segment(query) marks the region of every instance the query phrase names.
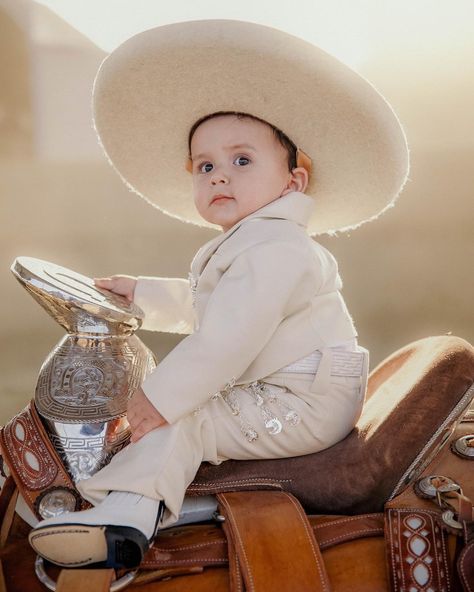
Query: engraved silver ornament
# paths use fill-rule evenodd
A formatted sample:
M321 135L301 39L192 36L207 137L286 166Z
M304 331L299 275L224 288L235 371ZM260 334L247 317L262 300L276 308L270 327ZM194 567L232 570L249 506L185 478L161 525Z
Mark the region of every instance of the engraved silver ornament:
M35 393L35 405L52 442L62 459L74 482L90 477L110 461L113 455L128 443L130 430L126 417L127 401L156 365L154 356L134 333L141 325L144 315L138 307L124 298L96 287L90 278L49 262L27 257L18 257L10 268L17 279L33 297L67 332L47 357L40 370Z
M282 430L282 425L281 421L277 418L276 417L272 417L272 418L266 421L265 422L265 427L271 435L274 435L279 434Z
M454 441L451 449L457 454L463 458L474 460L474 434L469 434L461 437Z
M78 508L78 495L70 489L65 487L54 487L47 490L36 500L36 507L40 516L44 519L56 517L66 512L75 512Z

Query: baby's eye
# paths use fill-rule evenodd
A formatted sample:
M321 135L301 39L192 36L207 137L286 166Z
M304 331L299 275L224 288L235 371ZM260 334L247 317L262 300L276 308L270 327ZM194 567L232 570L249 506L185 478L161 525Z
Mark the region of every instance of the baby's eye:
M250 163L250 159L248 157L242 156L238 156L233 162L239 166L245 166Z
M207 173L211 171L213 167L212 163L208 162L206 162L199 165L199 171L203 173Z

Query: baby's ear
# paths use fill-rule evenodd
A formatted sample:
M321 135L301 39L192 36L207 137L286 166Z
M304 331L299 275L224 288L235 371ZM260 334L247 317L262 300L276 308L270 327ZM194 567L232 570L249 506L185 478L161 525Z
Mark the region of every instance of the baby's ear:
M302 150L298 148L297 153L297 167L303 167L307 170L308 174L308 176L311 176L312 170L312 159Z
M304 166L300 166L293 169L290 174L290 178L288 182L288 187L287 187L289 191L298 191L304 193L307 187L309 180L309 174L307 170Z
M185 164L185 169L190 173L192 173L192 162L191 158L187 157Z

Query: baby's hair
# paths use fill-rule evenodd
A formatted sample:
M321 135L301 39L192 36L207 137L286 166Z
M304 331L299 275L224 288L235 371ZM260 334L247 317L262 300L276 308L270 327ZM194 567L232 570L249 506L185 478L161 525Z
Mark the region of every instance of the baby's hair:
M191 128L188 137L188 146L189 158L191 158L191 140L197 128L204 122L215 117L223 115L235 115L238 119L249 118L261 122L267 125L272 129L273 133L276 138L287 152L288 158L288 165L290 173L297 165L297 147L284 132L268 122L262 119L247 113L231 111L219 111L205 116L196 121Z

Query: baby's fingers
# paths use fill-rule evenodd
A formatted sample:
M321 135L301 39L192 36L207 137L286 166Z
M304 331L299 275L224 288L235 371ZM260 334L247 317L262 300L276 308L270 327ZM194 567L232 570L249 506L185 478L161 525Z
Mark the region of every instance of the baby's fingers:
M111 290L114 286L115 282L112 278L94 278L93 280L95 285L102 288Z
M114 276L102 278L94 278L94 282L97 287L108 290L125 297L130 301L133 301L135 287L137 282L137 279L131 276L121 275L114 275Z

